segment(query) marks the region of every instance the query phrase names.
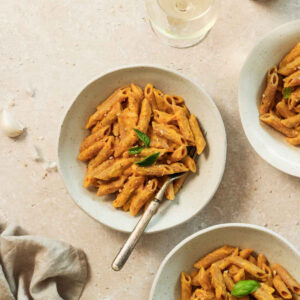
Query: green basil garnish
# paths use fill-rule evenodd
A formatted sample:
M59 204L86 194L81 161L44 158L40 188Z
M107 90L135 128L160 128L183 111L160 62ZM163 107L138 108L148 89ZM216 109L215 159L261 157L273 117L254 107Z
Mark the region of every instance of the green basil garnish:
M236 283L231 293L233 296L240 297L248 295L254 292L260 285L260 283L254 280L241 280Z
M142 146L135 146L137 147L133 147L129 149L129 153L133 155L136 154L138 154L146 147Z
M150 139L146 134L142 132L137 129L134 129L135 132L138 137L143 143L146 146L144 147L149 147L150 143Z
M137 165L144 167L151 166L156 163L157 160L160 154L159 152L152 154L148 156L141 161L135 162Z
M291 95L292 91L291 87L286 87L288 88L284 88L283 91L283 95L284 99L289 99Z

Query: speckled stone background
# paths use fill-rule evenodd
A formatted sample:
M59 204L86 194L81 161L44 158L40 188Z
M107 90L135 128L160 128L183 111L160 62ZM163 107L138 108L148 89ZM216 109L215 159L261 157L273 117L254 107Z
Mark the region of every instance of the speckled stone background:
M10 222L14 222L26 228L30 233L63 240L83 249L87 254L91 268L89 281L81 299L113 300L120 299L140 300L147 299L154 275L163 258L181 240L194 232L211 225L226 222L245 222L267 226L284 236L300 250L300 190L299 179L280 172L266 163L253 151L244 134L239 117L237 101L237 88L240 69L251 48L269 31L281 24L300 17L300 0L221 0L221 14L217 23L206 39L195 47L182 50L171 48L160 43L153 34L146 20L144 1L74 0L0 0L0 103L3 107L14 98L15 106L9 108L27 128L27 134L16 140L12 140L0 133L0 217ZM82 85L108 69L131 63L153 63L177 70L193 79L204 87L215 101L223 116L228 137L228 153L227 164L223 180L214 198L202 212L186 224L166 232L144 236L122 272L116 273L110 270L110 263L127 236L107 228L92 219L77 207L68 194L58 172L44 172L47 161L56 161L56 151L59 125L66 109ZM43 163L33 161L34 145L38 146L44 159Z

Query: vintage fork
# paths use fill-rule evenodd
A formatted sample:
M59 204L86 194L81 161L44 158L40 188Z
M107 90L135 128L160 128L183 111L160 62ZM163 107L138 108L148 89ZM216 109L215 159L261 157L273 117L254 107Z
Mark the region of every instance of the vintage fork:
M156 213L161 202L163 201L165 192L171 182L183 176L187 172L183 172L179 173L176 173L168 176L167 180L164 183L156 195L154 200L150 202L150 203L130 235L127 240L124 244L115 258L112 264L112 270L118 271L122 269L130 255L134 249L137 243L154 214ZM190 146L187 154L195 160L197 155L196 151L196 147Z

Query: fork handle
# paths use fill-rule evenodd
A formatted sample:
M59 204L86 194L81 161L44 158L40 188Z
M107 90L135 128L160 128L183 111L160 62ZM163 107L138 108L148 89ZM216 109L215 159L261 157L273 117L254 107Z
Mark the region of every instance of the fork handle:
M160 200L156 198L153 201L152 200L142 216L132 232L127 240L115 258L112 264L112 269L116 271L117 271L121 270L124 265L135 247L137 243L144 231L150 221L152 217L157 211L160 204Z

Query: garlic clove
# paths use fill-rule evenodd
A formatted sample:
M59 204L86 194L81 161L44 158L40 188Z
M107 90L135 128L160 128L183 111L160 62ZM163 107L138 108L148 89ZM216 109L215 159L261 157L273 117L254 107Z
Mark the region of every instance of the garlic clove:
M9 137L16 137L20 136L23 132L24 130L24 126L18 121L16 119L12 113L4 109L3 108L1 115L1 126L5 134Z

